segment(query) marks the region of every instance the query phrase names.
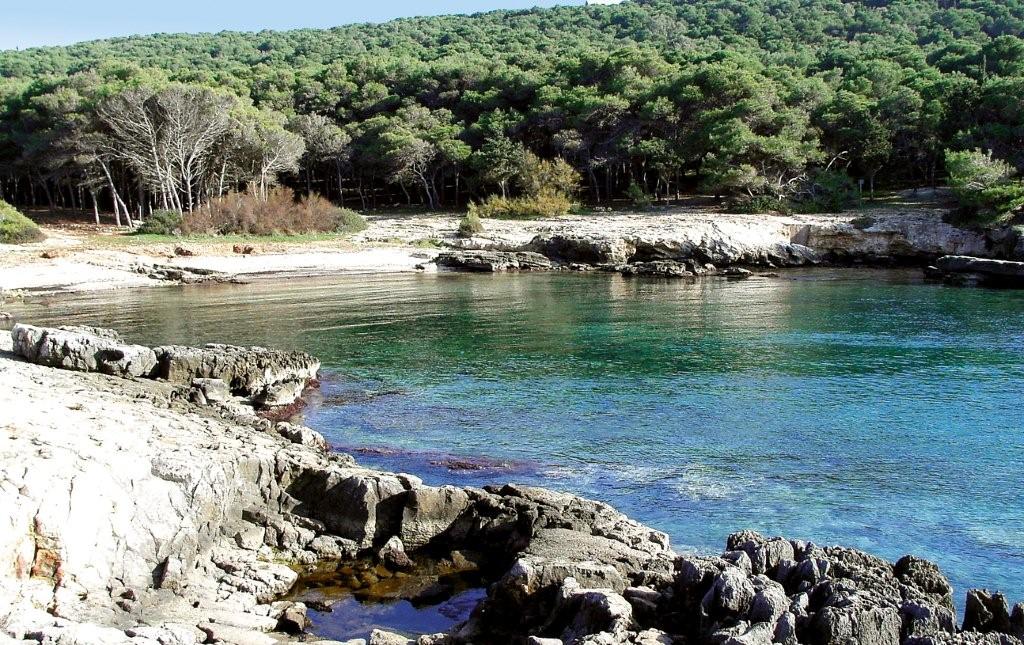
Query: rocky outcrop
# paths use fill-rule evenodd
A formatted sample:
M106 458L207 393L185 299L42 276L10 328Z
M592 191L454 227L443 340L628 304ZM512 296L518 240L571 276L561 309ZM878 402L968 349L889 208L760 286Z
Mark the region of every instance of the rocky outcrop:
M35 364L83 372L95 372L123 378L159 379L192 389L191 397L199 403L224 403L236 398L261 407L287 406L296 401L308 384L316 378L321 363L304 352L285 352L256 347L246 348L212 344L201 348L168 346L153 348L125 343L116 331L86 327L43 328L18 324L12 329L13 352Z
M506 272L551 270L556 266L546 257L538 253L528 252L482 251L450 251L443 252L436 257L435 262L438 266L451 270L474 272Z
M543 489L511 485L483 488L429 487L413 476L360 468L350 456L329 452L323 437L307 427L270 421L215 402L220 388L204 383L211 400L200 406L181 395L182 386L162 380L119 378L28 363L0 355L0 405L5 441L0 443L0 635L46 643L190 644L203 642L270 643L306 639L305 605L278 599L295 584L302 566L367 558L394 571L407 571L431 556L471 559L493 583L469 620L448 633L418 638L418 643L709 644L805 643L819 645L985 642L1019 645L1024 612L996 594L971 592L963 632L956 630L951 586L933 564L909 556L894 564L857 551L744 533L731 536L720 557L679 556L671 550L666 535L636 523L605 504ZM410 642L380 631L370 642ZM93 329L92 337L117 342L113 336Z
M631 521L604 504L530 488L461 489L425 487L416 477L361 469L348 456L326 453L326 442L312 430L291 424L276 424L217 405L197 406L180 396L180 387L164 381L114 379L99 374L50 368L0 357L0 407L11 436L0 448L0 631L16 638L81 643L194 643L215 639L231 642L272 642L265 632L299 624L298 608L275 601L295 583L298 574L288 565L383 554L393 567L412 566L417 553L470 547L500 570L548 530L577 534L624 573L659 559L663 571L672 565L666 537ZM86 394L68 403L71 391Z
M563 233L537 235L528 245L529 249L564 264L613 265L626 264L637 250L630 240L599 235L578 235Z
M1011 288L1024 288L1024 262L998 260L965 256L944 256L926 270L926 275L956 285L974 285Z
M456 238L457 220L433 216L375 220L373 229L362 235L366 241L402 239L410 242L423 239L439 240L457 250L452 256L442 252L441 266L478 271L516 270L515 253L528 252L539 254L551 262L551 267L538 260L526 262L533 271L547 268L617 267L654 262L713 264L720 268L735 266L772 268L831 264L838 265L861 264L878 265L907 264L922 265L945 255L968 255L995 259L1024 260L1024 236L1019 228L976 229L956 227L944 221L945 211L931 208L903 209L877 208L854 214L822 215L744 215L681 209L666 209L649 213L621 213L527 221L489 220L486 237L467 239Z
M990 642L1018 645L1024 604L1010 612L1004 597L983 592L970 592L963 630L957 628L950 584L934 564L908 556L894 564L851 549L816 545L746 532L730 536L725 553L718 557L678 556L670 573L634 568L625 576L605 562L555 562L524 555L494 586L470 620L452 635L453 643L471 643L496 634L510 642L529 635L531 643L663 643L758 645L782 644L863 645Z
M299 397L308 383L316 378L320 368L320 361L304 352L286 352L257 347L240 347L217 344L210 344L200 348L173 346L165 346L154 348L159 363L156 375L169 382L184 385L192 384L196 379L221 381L226 384L231 394L265 407L288 405Z
M153 374L157 363L156 355L151 348L124 343L116 332L88 327L64 327L57 329L42 328L18 324L11 331L15 353L35 363L52 367L88 372L95 372L127 378L136 377L150 378Z

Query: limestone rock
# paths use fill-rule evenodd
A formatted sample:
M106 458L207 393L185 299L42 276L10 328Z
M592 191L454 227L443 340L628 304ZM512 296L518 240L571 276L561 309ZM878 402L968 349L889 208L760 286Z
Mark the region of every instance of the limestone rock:
M407 638L398 634L393 633L378 629L374 629L370 636L369 645L415 645L415 641Z
M232 397L231 392L226 382L221 379L197 378L192 380L192 387L202 392L206 401L212 403L229 401Z
M545 256L538 253L523 251L518 252L498 251L449 251L440 253L435 260L437 265L446 269L473 272L502 272L525 271L541 271L554 269L555 265Z
M954 284L977 284L996 287L1024 288L1024 262L964 256L944 256L937 260L934 266L926 273Z
M691 272L685 263L675 261L655 260L656 261L640 262L626 265L621 269L621 273L626 276L639 276L673 278L685 278L694 277L695 273Z
M404 545L398 536L393 536L387 542L378 552L378 559L386 566L395 570L402 570L412 568L414 564L412 560L405 551Z
M983 633L994 632L1005 634L1012 634L1014 630L1011 624L1009 605L1004 595L999 593L991 593L986 590L974 590L968 591L963 626L963 630L967 632L979 632Z
M189 385L196 379L218 379L228 384L232 395L248 399L257 404L268 406L286 405L298 398L306 384L317 377L321 362L304 352L287 352L255 347L246 348L219 344L209 344L202 348L167 346L154 348L159 363L156 375L172 383Z
M156 366L156 354L147 347L123 343L116 333L92 328L72 328L50 329L18 324L12 329L13 349L16 354L34 363L76 371L95 372L127 378L151 376Z
M539 235L532 240L529 246L531 250L567 264L601 265L606 264L625 264L636 249L627 240L597 235L576 235L564 233L549 235Z

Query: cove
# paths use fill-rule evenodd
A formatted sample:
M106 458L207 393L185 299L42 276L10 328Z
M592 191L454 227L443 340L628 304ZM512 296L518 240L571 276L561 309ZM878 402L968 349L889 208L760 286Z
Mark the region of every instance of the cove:
M892 559L909 552L937 561L956 586L958 604L968 585L995 587L1016 598L1024 595L1024 501L1019 464L1024 463L1024 429L1019 410L1024 387L1024 295L1017 292L960 289L924 284L915 271L811 270L740 282L633 280L603 275L551 274L518 276L412 275L259 282L251 285L130 292L54 297L24 304L14 313L37 324L89 324L118 327L134 342L227 342L306 350L324 359L323 397L306 409L306 422L365 464L410 471L431 483L481 484L511 480L555 487L607 502L638 520L669 533L677 549L718 552L729 532L746 528L824 543L841 543Z

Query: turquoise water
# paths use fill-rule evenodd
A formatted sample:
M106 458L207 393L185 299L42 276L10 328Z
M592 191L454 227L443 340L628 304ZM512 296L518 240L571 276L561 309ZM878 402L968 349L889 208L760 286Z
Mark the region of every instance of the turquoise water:
M64 298L26 305L17 312L44 322L83 322L120 327L137 341L254 343L312 351L325 361L324 397L307 411L307 421L341 448L359 451L361 462L416 473L430 483L484 484L512 480L555 487L610 502L633 517L669 533L677 549L718 553L730 532L747 528L825 543L842 543L893 559L910 552L937 561L956 586L959 605L968 586L986 586L1024 600L1024 418L1024 293L952 288L922 283L914 272L817 270L743 282L709 280L695 283L634 280L604 275L550 274L518 276L430 275L338 278L327 281L278 281L241 286L135 292Z

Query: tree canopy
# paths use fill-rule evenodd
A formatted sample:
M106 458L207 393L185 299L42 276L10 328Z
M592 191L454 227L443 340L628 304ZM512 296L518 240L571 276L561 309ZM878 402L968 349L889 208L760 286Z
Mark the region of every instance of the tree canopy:
M946 151L978 151L1024 171L1024 1L1010 0L635 0L615 6L569 7L400 20L389 23L279 32L156 35L103 40L62 47L0 52L0 197L22 204L34 202L83 206L92 200L131 216L147 207L184 209L244 185L264 191L277 180L367 207L404 202L447 208L493 194L506 196L522 182L515 175L524 153L567 160L583 178L581 193L598 202L636 191L664 197L701 189L720 194L781 197L803 189L824 169L875 185L934 184L946 177Z

